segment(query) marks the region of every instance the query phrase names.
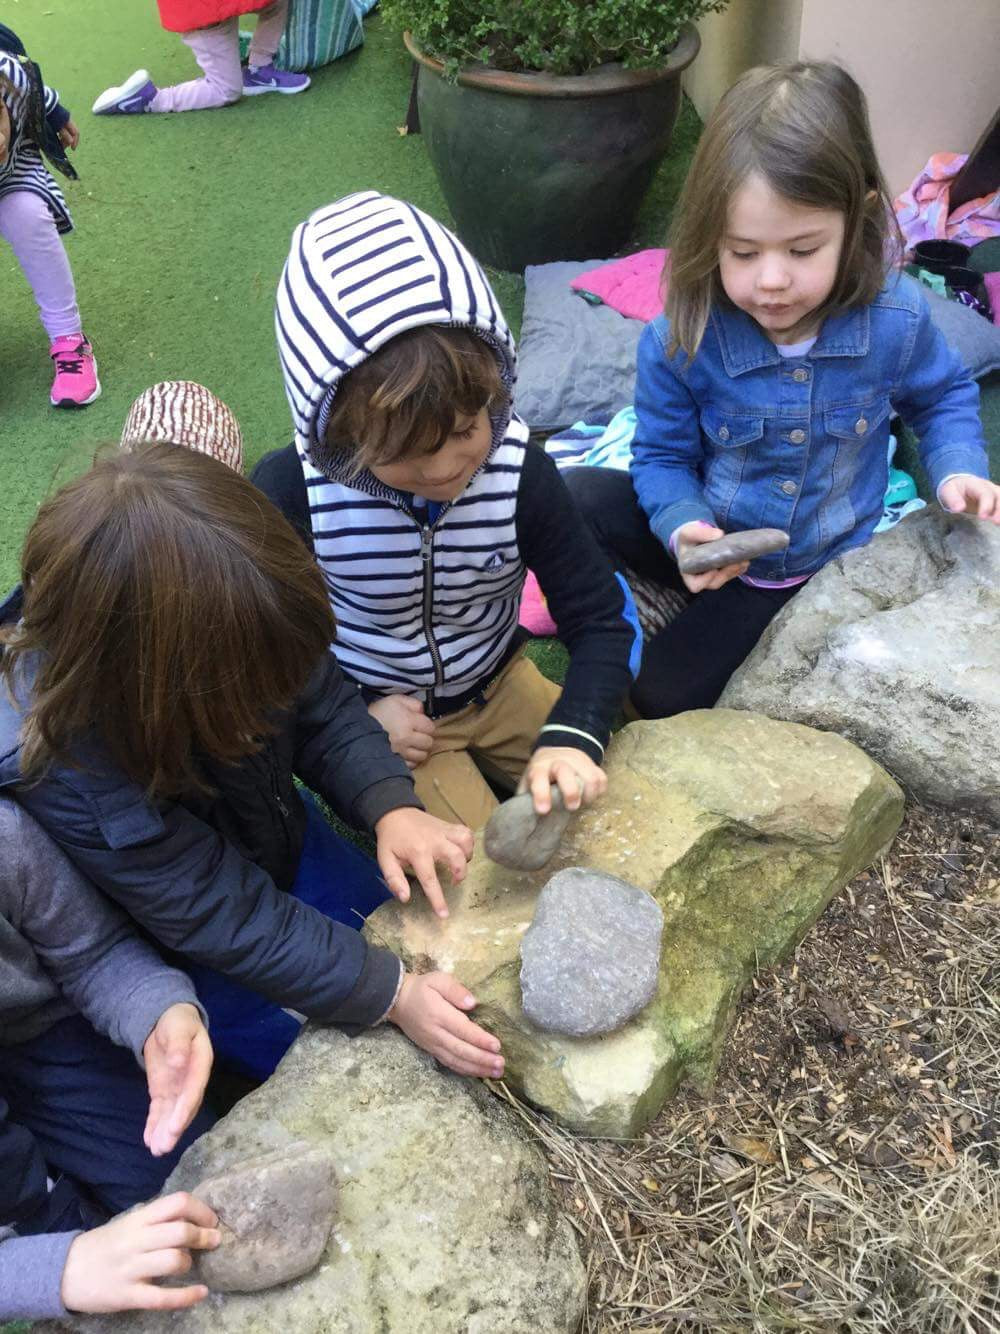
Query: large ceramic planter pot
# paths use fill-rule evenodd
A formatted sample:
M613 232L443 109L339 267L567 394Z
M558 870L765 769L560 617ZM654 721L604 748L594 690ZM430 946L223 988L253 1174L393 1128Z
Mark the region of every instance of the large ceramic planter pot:
M420 124L433 166L461 237L480 260L498 268L518 271L528 264L611 255L627 242L640 204L671 141L681 101L681 74L697 55L701 41L693 25L686 24L667 64L657 69L627 70L615 63L581 76L554 76L465 67L454 82L445 79L441 62L423 52L408 33L405 42L420 67L417 93Z

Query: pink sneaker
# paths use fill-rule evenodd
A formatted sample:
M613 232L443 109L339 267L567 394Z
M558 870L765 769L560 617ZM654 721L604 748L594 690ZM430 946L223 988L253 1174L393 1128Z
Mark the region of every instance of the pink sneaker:
M55 364L55 375L50 395L50 402L55 407L75 409L88 405L97 399L101 392L93 350L84 334L80 333L61 336L53 340L50 349L50 356Z

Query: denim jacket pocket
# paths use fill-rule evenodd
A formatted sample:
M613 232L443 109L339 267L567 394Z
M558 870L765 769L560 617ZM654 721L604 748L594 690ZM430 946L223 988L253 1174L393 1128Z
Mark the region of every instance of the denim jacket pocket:
M824 426L828 435L862 444L867 443L876 429L884 422L891 412L891 405L888 397L878 397L866 403L839 407L827 410L824 414Z
M710 404L703 409L700 418L701 429L717 449L729 449L748 446L764 436L765 417L763 413L749 415L727 411Z

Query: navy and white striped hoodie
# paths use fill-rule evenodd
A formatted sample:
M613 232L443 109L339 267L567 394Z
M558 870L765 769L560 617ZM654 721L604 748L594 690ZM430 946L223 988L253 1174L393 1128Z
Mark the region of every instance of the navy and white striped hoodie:
M618 705L628 685L635 637L630 601L590 537L550 460L528 441L528 428L509 408L516 372L514 342L480 265L448 230L412 205L372 192L361 192L318 210L296 229L278 289L276 311L278 349L295 429L294 448L267 456L253 477L307 536L324 573L338 625L334 650L343 670L369 694L421 694L431 716L453 711L476 698L519 648L518 609L526 568L534 569L571 658L564 691L544 730L545 744L577 745L599 761ZM352 473L350 456L330 448L324 437L332 400L343 377L397 334L426 324L469 327L487 343L496 355L509 397L492 413L493 443L486 460L457 499L443 506L433 523L420 522L409 498L366 472Z

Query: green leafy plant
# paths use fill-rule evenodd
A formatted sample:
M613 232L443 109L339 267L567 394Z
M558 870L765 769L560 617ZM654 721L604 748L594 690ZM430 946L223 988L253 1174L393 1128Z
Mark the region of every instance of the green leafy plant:
M613 61L630 68L656 67L665 64L684 23L725 8L729 0L382 0L381 8L388 24L410 31L421 49L443 61L450 75L461 66L480 62L504 70L527 70L559 75L581 74Z

